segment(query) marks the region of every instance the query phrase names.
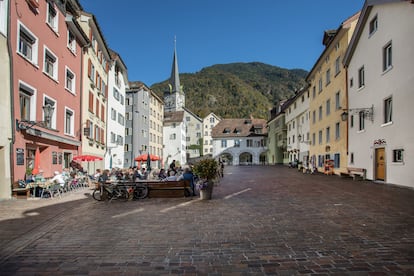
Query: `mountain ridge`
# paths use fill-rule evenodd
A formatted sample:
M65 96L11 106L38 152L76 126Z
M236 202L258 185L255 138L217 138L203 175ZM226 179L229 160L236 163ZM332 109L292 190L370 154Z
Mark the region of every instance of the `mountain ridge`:
M186 95L186 107L200 117L206 117L211 111L222 118L243 118L250 117L268 119L269 115L269 111L278 101L290 98L298 90L306 85L305 79L308 72L302 69L297 68L293 69L287 69L259 62L251 62L247 63L239 62L238 63L218 64L206 67L195 73L180 73L180 82ZM168 89L168 80L151 85L151 89L163 99L163 92Z

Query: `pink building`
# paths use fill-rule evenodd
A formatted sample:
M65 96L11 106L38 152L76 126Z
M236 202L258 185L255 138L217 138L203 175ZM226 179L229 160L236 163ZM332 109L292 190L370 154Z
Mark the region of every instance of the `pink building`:
M40 170L44 177L51 177L54 171L60 171L68 166L73 156L81 154L80 129L81 115L81 80L82 50L89 43L88 36L84 34L76 21L79 11L82 9L78 0L58 1L34 0L15 0L10 7L10 23L11 27L10 38L12 49L14 103L12 112L16 123L14 131L14 145L12 154L13 166L13 179L14 183L19 179L23 179L27 170L33 168L36 150L40 151Z

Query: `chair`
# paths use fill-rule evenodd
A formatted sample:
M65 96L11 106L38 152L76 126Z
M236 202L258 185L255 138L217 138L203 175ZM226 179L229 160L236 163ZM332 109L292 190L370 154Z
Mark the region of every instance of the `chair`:
M48 187L43 189L42 192L41 197L42 199L45 195L45 192L50 195L51 199L52 198L57 194L59 195L59 198L61 198L61 194L60 191L61 187L60 184L52 183L54 184L49 185Z

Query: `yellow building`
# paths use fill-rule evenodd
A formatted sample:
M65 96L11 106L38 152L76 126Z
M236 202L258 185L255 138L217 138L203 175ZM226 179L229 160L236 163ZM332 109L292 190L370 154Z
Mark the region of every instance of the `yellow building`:
M347 122L341 120L342 110L347 108L347 85L346 81L347 75L342 63L343 58L346 51L359 17L359 12L346 20L341 24L337 30L333 30L325 31L323 39L324 50L311 70L306 79L309 84L310 94L310 104L309 108L310 124L310 158L311 164L321 172L338 174L346 171L347 161Z

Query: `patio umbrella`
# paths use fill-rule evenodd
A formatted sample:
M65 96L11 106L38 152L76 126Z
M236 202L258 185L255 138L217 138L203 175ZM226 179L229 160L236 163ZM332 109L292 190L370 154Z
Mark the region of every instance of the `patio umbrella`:
M160 160L160 158L158 156L154 155L147 153L149 154L142 154L135 158L134 160L139 162L140 161L147 161L147 159L151 159L149 160L152 161Z
M38 146L35 152L34 163L34 164L32 172L32 176L33 175L39 174L40 170L40 150Z
M96 161L103 160L103 158L98 156L90 155L81 155L73 157L73 160L78 161L84 162L88 162L88 173L89 171L89 162L94 161L92 162Z

